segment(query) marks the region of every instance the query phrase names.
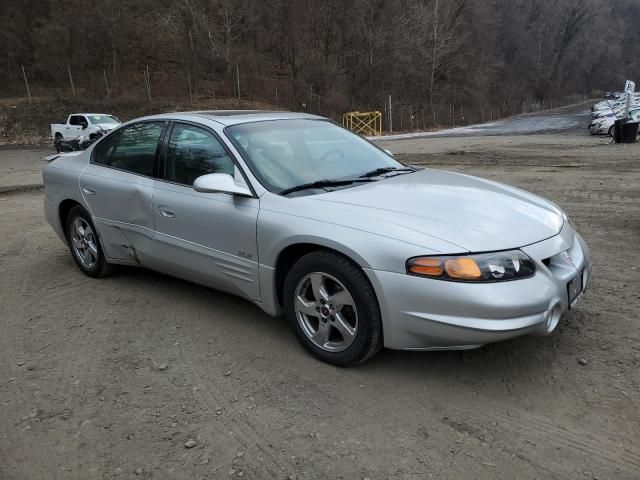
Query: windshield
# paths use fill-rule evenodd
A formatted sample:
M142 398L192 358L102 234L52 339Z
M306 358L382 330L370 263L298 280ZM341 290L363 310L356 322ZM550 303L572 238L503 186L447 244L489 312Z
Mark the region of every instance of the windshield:
M116 117L109 115L88 115L89 121L93 124L102 124L121 123Z
M225 133L243 156L252 172L268 190L277 193L293 187L318 181L354 178L379 168L400 168L404 166L384 152L357 135L328 121L304 119L267 121L241 124L225 128Z

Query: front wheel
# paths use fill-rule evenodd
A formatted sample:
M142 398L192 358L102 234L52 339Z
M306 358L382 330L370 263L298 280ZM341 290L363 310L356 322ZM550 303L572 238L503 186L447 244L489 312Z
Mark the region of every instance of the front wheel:
M112 271L113 267L107 263L98 238L97 232L90 216L84 208L78 205L72 208L67 216L66 229L67 241L72 255L76 263L83 273L92 277L101 277L106 275Z
M306 255L296 262L286 277L283 296L285 313L302 345L314 356L326 362L339 366L351 366L364 362L376 353L382 348L382 325L380 311L374 290L362 270L345 257L329 251L316 251Z
M608 135L611 137L614 137L615 135L615 125L614 125L610 127L608 131Z

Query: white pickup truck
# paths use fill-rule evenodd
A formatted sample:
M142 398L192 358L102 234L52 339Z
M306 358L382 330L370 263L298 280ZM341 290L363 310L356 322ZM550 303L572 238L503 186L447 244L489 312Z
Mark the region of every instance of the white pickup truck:
M89 113L77 113L69 115L66 124L51 124L51 136L56 140L66 140L75 139L82 136L91 138L100 130L106 132L119 126L122 122L112 115Z

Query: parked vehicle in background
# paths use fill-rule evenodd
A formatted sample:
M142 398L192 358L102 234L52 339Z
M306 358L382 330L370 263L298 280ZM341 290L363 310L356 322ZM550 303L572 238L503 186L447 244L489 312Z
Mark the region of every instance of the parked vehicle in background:
M589 126L589 131L591 135L605 135L614 136L615 125L615 121L622 116L622 114L618 115L612 115L595 119L593 120ZM640 121L640 108L635 106L635 109L630 110L629 114L631 121L636 122Z
M608 135L613 137L615 133L615 124L616 120L623 119L627 114L627 105L628 107L628 120L635 122L640 121L640 92L608 92L604 95L605 100L595 103L591 109L591 121L588 128L591 135Z
M626 108L626 103L621 106L616 106L615 108L606 110L601 110L593 112L591 116L594 121L601 118L610 117L622 118L625 114ZM640 102L636 101L632 101L629 107L629 111L635 110L640 108Z
M598 112L608 110L615 110L619 108L623 108L626 106L627 96L629 94L623 93L619 93L616 97L601 101L593 105L591 109L593 113L591 114L593 115ZM640 93L631 93L631 103L636 104L640 102Z
M91 113L77 113L69 115L66 124L51 124L51 135L54 140L65 140L76 139L82 135L91 139L95 138L97 132L102 131L107 132L119 126L121 123L119 119L112 115Z
M592 115L592 119L595 120L602 118L609 117L615 117L616 115L616 111L612 110L600 110L602 111L595 112Z

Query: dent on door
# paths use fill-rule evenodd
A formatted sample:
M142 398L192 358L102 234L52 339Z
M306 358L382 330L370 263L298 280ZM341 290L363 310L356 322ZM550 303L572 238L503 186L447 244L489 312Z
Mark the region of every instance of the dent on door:
M153 180L110 169L94 166L93 168L103 170L100 175L92 174L85 174L81 176L81 186L84 198L90 208L97 224L105 253L108 258L146 264L152 252L154 236L154 225L151 207L152 202Z
M124 214L122 220L124 224L120 225L116 224L113 228L117 229L125 241L119 244L120 248L125 249L129 260L133 260L137 263L146 263L146 258L152 254L154 234L153 216L150 215L151 197L150 186L135 185L135 187L126 191L123 197L123 201L130 207Z

